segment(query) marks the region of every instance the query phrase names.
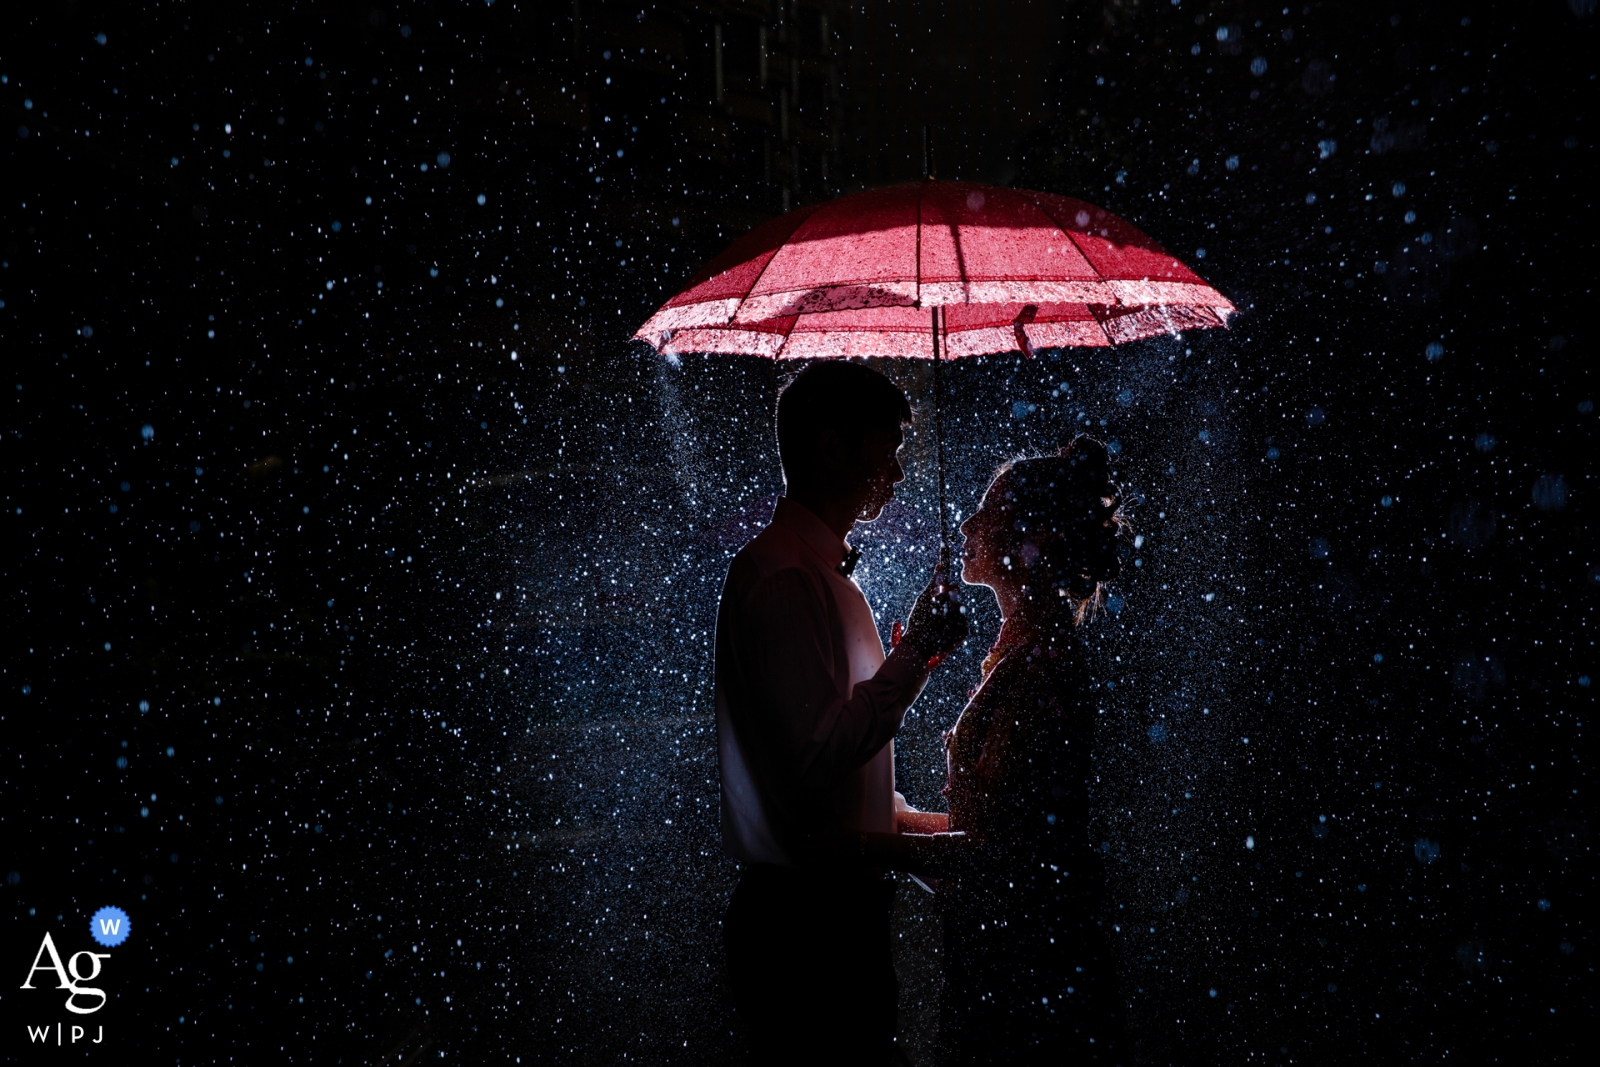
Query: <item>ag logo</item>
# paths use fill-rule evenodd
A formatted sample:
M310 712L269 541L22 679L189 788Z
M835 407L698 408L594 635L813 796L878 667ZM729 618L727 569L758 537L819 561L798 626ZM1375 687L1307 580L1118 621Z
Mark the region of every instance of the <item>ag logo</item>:
M34 990L33 979L41 971L53 971L58 979L57 988L69 990L65 1005L68 1011L81 1015L92 1014L104 1006L108 998L104 990L81 984L98 979L103 963L112 954L81 951L73 954L64 965L51 936L47 931L21 989ZM115 907L104 907L91 918L91 935L98 944L109 948L122 944L130 934L130 921L125 912ZM79 1004L79 996L99 999L91 1005Z

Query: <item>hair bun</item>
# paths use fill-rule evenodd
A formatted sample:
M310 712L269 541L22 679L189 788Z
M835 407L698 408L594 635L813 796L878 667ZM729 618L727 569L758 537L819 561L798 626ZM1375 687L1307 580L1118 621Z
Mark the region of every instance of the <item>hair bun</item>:
M1084 435L1079 435L1059 450L1058 456L1068 460L1072 466L1105 472L1109 479L1109 452L1105 444L1097 439Z

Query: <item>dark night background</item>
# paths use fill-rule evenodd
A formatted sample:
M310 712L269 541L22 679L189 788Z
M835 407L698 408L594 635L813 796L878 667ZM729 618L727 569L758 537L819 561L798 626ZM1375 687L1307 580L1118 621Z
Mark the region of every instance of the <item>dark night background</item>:
M1139 1063L1565 1062L1595 1025L1592 827L1586 741L1600 572L1588 519L1596 464L1592 366L1594 0L1488 5L1110 1L474 3L46 3L8 12L0 41L5 183L0 261L6 624L3 664L4 1056L23 1063L70 1056L28 1047L21 1023L70 1022L56 993L15 988L46 930L66 952L87 948L86 916L106 903L129 911L134 936L107 961L106 1043L87 1052L174 1062L739 1062L717 927L736 870L719 852L709 687L715 598L726 563L781 487L768 418L778 378L771 364L708 356L671 365L626 337L701 261L784 208L922 175L921 126L932 123L939 176L1052 190L1104 204L1163 242L1240 306L1233 330L1104 350L987 357L951 368L952 502L969 510L997 461L1086 429L1115 442L1143 554L1087 637L1101 685L1095 839L1113 859L1109 907ZM861 537L863 585L886 623L906 609L936 551L927 433L915 430L900 505ZM899 742L900 777L911 800L938 806L939 746L997 621L981 602L973 639L930 685ZM904 1061L927 1064L939 983L933 898L902 882L897 913ZM927 411L927 366L885 366Z

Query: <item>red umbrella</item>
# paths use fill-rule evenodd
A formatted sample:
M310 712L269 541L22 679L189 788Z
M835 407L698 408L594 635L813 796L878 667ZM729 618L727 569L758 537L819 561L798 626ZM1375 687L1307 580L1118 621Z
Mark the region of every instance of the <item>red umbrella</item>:
M869 191L792 211L751 231L704 267L640 328L636 336L663 350L676 331L707 326L745 326L800 314L889 307L917 308L982 304L1085 305L1099 309L1145 307L1193 309L1206 326L1222 325L1233 304L1131 224L1089 203L1045 193L957 182L926 182ZM731 336L710 351L729 351ZM862 328L873 330L877 322L869 317Z
M775 358L930 357L935 360L936 444L939 470L941 546L948 546L939 367L943 357L1051 347L1102 346L1185 329L1225 326L1234 308L1228 300L1135 227L1092 204L1047 193L958 182L929 181L865 192L796 210L755 228L696 273L685 288L666 302L634 335L666 355L695 352L753 355Z

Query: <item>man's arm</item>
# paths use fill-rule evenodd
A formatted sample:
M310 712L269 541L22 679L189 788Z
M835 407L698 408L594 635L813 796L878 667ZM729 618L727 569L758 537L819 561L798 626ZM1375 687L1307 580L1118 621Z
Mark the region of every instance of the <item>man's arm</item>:
M798 567L772 573L757 584L746 603L742 631L736 639L752 691L767 720L763 729L783 766L804 789L827 792L870 759L896 734L905 712L927 679L926 657L896 649L872 678L858 684L846 698L838 695L834 673L836 656L823 591Z

